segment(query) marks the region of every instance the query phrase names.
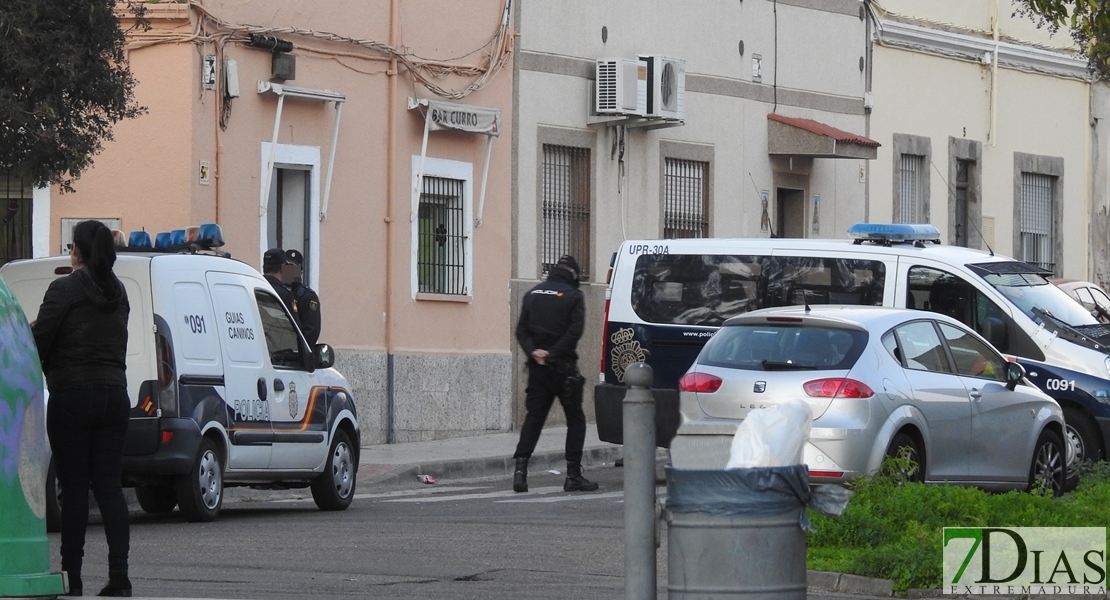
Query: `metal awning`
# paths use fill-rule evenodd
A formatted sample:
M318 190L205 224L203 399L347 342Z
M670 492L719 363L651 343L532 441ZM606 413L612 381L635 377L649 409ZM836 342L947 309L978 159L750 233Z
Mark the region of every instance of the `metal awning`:
M258 93L271 92L278 96L270 153L260 200L260 217L266 213L275 153L285 98L289 97L327 102L336 102L336 113L326 176L324 194L321 202L320 221L326 220L327 214L342 107L346 99L344 95L332 91L291 86L264 81L258 81Z
M768 153L772 155L782 155L803 156L817 158L840 158L875 159L880 143L869 138L838 129L811 119L795 118L768 113Z
M423 179L429 132L440 130L454 130L487 135L486 148L476 226L480 226L482 221L493 138L499 136L501 125L501 110L495 108L429 99L421 99L409 97L408 102L408 110L425 107L425 122L418 173L415 182L410 217L410 221L417 218L419 200L423 187Z

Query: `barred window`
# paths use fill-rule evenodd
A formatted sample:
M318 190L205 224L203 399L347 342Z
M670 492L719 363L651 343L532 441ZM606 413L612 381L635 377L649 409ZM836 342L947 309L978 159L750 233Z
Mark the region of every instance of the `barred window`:
M1026 262L1052 271L1056 270L1054 251L1055 238L1053 228L1053 197L1056 180L1054 176L1034 173L1022 172L1020 216L1020 259Z
M419 203L417 232L418 240L418 292L427 293L464 295L468 293L466 282L467 238L464 199L464 181L460 180L425 175Z
M581 269L580 280L587 281L591 272L590 255L590 149L544 144L541 198L543 221L541 263L543 274L549 272L563 255L570 254L575 257Z
M667 239L708 237L708 163L704 162L666 158L664 173L664 226L663 237Z
M0 171L0 207L0 265L18 259L32 258L32 233L31 228L32 206L32 189L30 179L19 177L4 171Z
M899 196L894 217L894 222L905 223L928 223L928 216L923 214L923 190L922 179L925 174L925 156L904 153L900 155L899 170Z

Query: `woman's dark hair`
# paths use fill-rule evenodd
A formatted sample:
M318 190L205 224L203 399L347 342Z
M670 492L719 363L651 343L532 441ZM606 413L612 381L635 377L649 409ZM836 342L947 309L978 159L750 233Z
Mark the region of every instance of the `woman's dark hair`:
M80 254L82 261L96 281L103 282L110 279L116 256L114 239L111 230L100 221L92 220L87 220L78 223L73 229L73 242Z

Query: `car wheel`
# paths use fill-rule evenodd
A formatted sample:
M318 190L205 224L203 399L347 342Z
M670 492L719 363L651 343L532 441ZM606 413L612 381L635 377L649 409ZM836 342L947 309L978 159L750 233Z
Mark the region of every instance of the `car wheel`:
M907 482L924 482L924 465L921 459L922 454L916 441L913 437L904 432L899 432L893 438L887 451L886 456L890 458L898 459L900 464L896 464L894 472L887 472ZM909 461L913 461L909 464L904 464Z
M175 481L177 503L183 515L188 522L209 522L215 520L221 508L223 487L221 458L217 445L210 439L204 438L201 443L191 472Z
M328 511L343 510L349 506L353 498L355 488L357 467L349 437L345 431L338 430L333 439L324 472L312 481L311 488L313 498L319 509Z
M165 514L173 511L177 504L177 500L174 488L166 485L138 485L135 490L137 500L140 507L146 512L152 514Z
M1072 444L1075 449L1076 453L1072 467L1068 470L1065 491L1069 491L1075 488L1079 479L1078 471L1080 462L1084 460L1095 461L1102 460L1104 455L1098 431L1089 418L1080 410L1073 408L1063 408L1066 427L1065 431L1066 441Z
M61 487L57 477L54 459L52 457L49 463L46 481L46 493L45 497L46 503L46 528L48 532L61 532Z
M1041 433L1035 446L1030 468L1028 491L1057 497L1063 494L1065 482L1065 450L1062 440L1058 434L1047 429Z

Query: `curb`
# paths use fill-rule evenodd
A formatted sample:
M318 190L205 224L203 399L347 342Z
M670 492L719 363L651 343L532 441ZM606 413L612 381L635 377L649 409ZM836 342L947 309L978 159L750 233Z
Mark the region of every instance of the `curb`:
M939 589L910 589L904 595L893 592L893 580L876 578L870 578L856 575L822 571L807 570L807 587L814 590L868 596L894 597L915 599L930 598L956 599L982 597L963 594L945 594ZM1045 600L1085 598L1110 598L1110 594L1099 595L1044 595L1011 594L1007 595L991 595L990 598L1001 600Z
M416 476L422 474L430 475L437 479L468 479L501 476L511 476L515 468L515 464L510 452L504 456L473 459L459 459L397 465L381 465L365 464L359 466L359 485L382 485L415 480ZM611 445L602 447L584 449L582 461L584 466L612 465L621 455L622 446ZM537 472L553 469L565 470L565 452L534 453L529 462L529 470Z

